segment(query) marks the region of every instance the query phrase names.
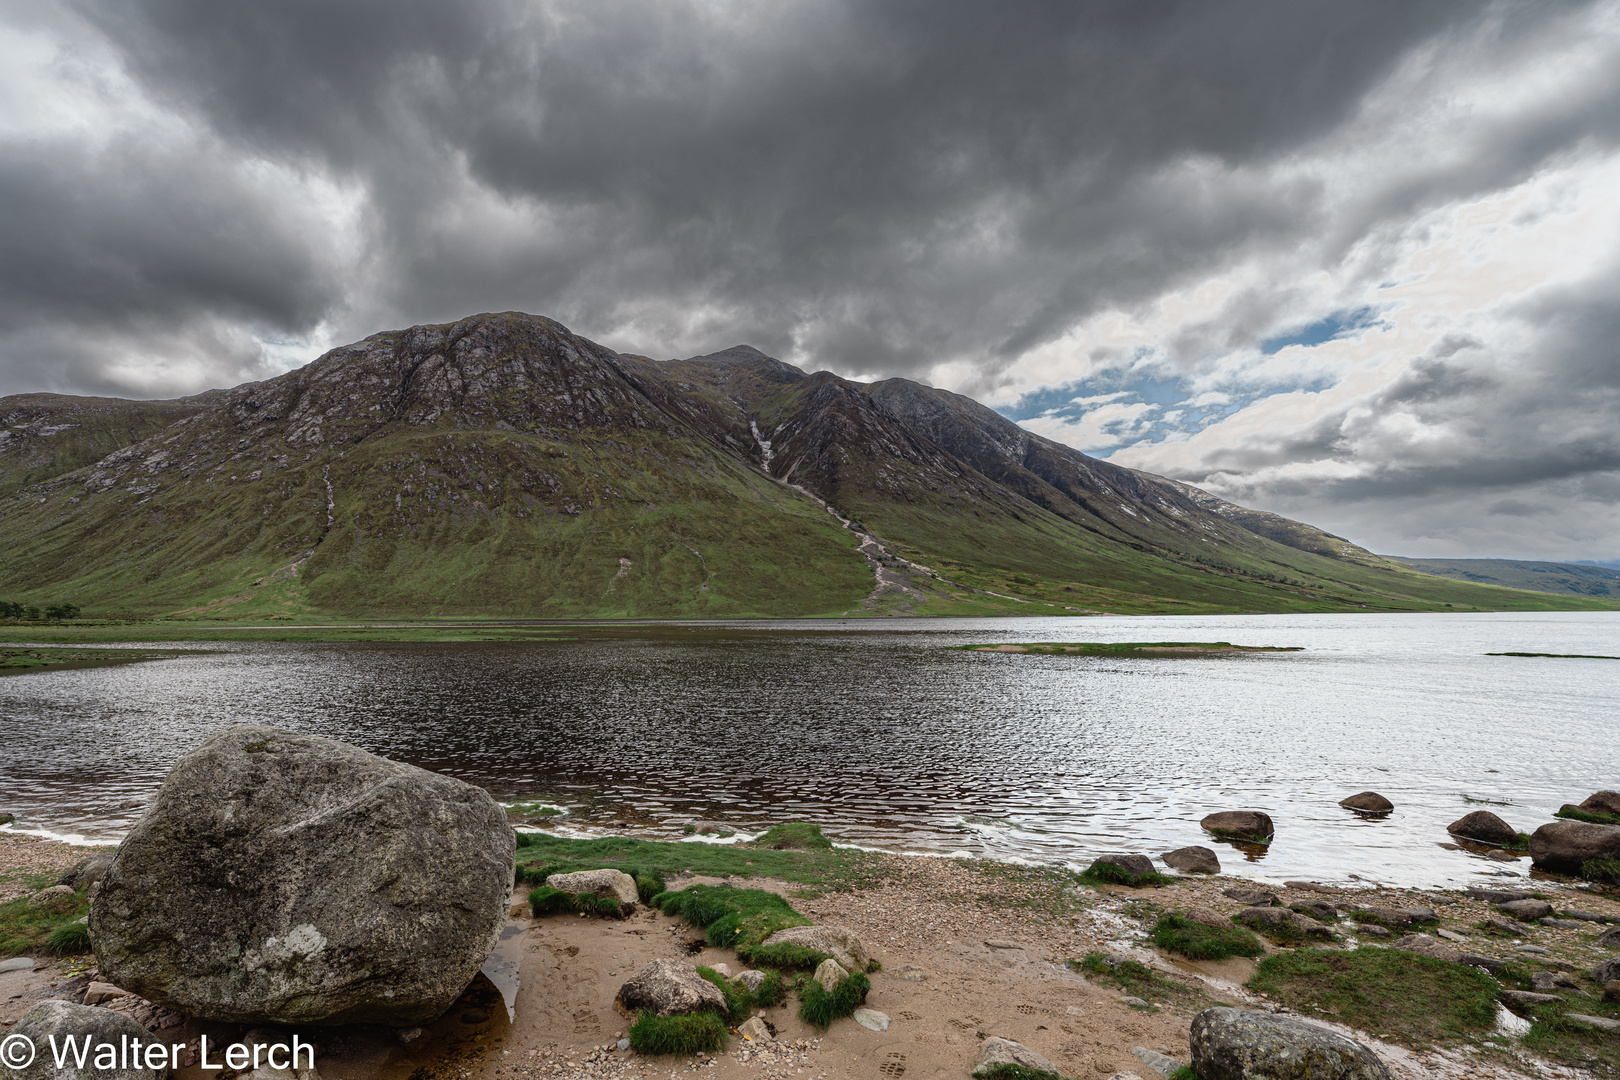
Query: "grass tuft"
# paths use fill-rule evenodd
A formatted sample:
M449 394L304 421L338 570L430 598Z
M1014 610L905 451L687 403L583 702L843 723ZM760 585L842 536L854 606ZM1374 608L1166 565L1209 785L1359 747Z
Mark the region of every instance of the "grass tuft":
M791 822L773 827L755 839L754 846L776 850L798 850L803 851L828 850L832 848L831 841L824 837L819 826L809 823Z
M762 890L722 886L693 886L677 892L662 892L651 901L667 914L680 916L694 925L707 928L707 940L711 946L734 949L746 962L777 967L802 967L819 954L797 945L762 947L764 940L779 930L793 926L810 925L810 920L797 912L779 895Z
M0 904L0 959L27 954L48 948L50 936L62 927L73 925L82 926L77 920L87 913L89 904L82 894L61 897L47 904L30 905L25 897ZM54 876L31 875L22 882L31 889L44 888L52 883Z
M1311 949L1275 953L1261 960L1248 987L1304 1014L1321 1016L1414 1048L1480 1037L1494 1028L1497 981L1473 968L1398 950L1362 947L1349 951Z
M799 990L801 998L800 1019L824 1030L837 1018L849 1016L864 1003L870 988L870 982L864 974L857 972L849 975L837 984L830 994L818 982L807 978Z
M59 956L77 955L89 952L92 948L87 924L78 921L57 926L46 938L46 947L52 953Z
M735 1026L745 1021L752 1014L752 1005L751 996L744 987L734 984L712 968L700 965L696 970L700 977L711 983L724 995L726 1003L726 1017L728 1025Z
M1122 867L1112 863L1096 862L1078 876L1080 880L1089 884L1115 884L1133 887L1152 887L1157 888L1175 884L1175 878L1155 872L1134 874Z
M1220 929L1196 923L1176 913L1167 913L1158 919L1150 936L1154 943L1167 950L1194 960L1220 960L1235 956L1253 958L1262 955L1265 950L1258 938L1250 931L1242 928Z
M1004 1063L995 1066L982 1074L983 1080L1065 1080L1058 1073L1030 1068L1011 1063Z
M659 1016L649 1011L641 1011L628 1032L632 1048L638 1053L650 1056L683 1055L720 1050L725 1045L727 1034L725 1021L717 1015L707 1012L685 1015Z
M1604 884L1620 886L1620 860L1606 859L1586 860L1582 865L1581 875L1584 879Z
M1094 977L1103 979L1133 995L1149 1001L1180 998L1183 1005L1206 999L1202 991L1190 985L1168 978L1139 962L1127 959L1111 962L1109 955L1102 953L1088 953L1082 959L1069 961L1068 966Z

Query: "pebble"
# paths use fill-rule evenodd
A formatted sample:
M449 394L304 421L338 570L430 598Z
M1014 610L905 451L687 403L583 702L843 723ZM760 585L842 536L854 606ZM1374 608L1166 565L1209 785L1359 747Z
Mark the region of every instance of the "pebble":
M879 1032L888 1030L891 1022L887 1015L872 1009L858 1008L853 1012L853 1019L862 1027L872 1031Z

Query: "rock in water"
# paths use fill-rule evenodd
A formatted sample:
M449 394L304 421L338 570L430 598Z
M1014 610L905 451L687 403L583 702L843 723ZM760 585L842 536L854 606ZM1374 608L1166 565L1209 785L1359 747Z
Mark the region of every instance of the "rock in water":
M154 1039L143 1026L125 1014L108 1009L73 1004L62 1000L46 1000L29 1009L6 1036L25 1036L33 1042L35 1053L32 1062L21 1069L0 1063L0 1075L9 1080L161 1080L169 1074L169 1069L121 1068L102 1069L94 1067L94 1053L86 1059L82 1069L71 1064L59 1069L51 1052L50 1038L54 1037L60 1047L67 1037L73 1037L76 1044L87 1041L93 1046L105 1043L117 1048L125 1044L121 1040L140 1040L144 1047Z
M504 925L514 866L515 836L501 807L481 788L380 757L336 741L259 726L236 726L220 731L175 764L150 807L120 846L92 908L89 929L102 977L148 999L197 1018L240 1023L330 1024L367 1022L407 1026L433 1021L461 994L488 958Z
M1110 853L1097 857L1088 868L1088 873L1094 872L1105 866L1112 867L1124 872L1127 877L1133 880L1157 872L1151 858L1140 854Z
M1447 832L1464 838L1497 845L1511 845L1517 840L1517 832L1498 816L1488 811L1473 811L1447 826Z
M1371 791L1366 791L1340 800L1339 805L1363 813L1385 813L1393 810L1393 803L1381 794Z
M1191 1026L1192 1069L1204 1080L1246 1080L1251 1077L1263 1077L1267 1080L1391 1080L1387 1069L1367 1047L1323 1028L1300 1021L1261 1012L1218 1007L1198 1013Z
M630 980L623 984L618 994L618 1002L631 1012L646 1009L661 1015L687 1014L708 1010L724 1015L727 1011L726 999L720 989L702 977L692 964L676 960L664 959L649 962Z
M1218 837L1235 839L1272 838L1275 832L1272 820L1266 813L1255 811L1229 811L1210 814L1201 820L1200 827Z
M1533 865L1538 869L1557 873L1580 874L1584 863L1594 860L1620 860L1620 826L1596 824L1576 821L1560 821L1542 825L1531 835L1529 851Z
M985 1039L981 1046L981 1060L971 1074L975 1077L986 1077L1000 1066L1013 1065L1032 1070L1056 1073L1058 1067L1049 1060L1020 1043L1000 1037L992 1036Z
M1187 873L1197 873L1218 874L1221 870L1217 855L1213 850L1202 846L1188 846L1164 854L1160 857L1168 867Z

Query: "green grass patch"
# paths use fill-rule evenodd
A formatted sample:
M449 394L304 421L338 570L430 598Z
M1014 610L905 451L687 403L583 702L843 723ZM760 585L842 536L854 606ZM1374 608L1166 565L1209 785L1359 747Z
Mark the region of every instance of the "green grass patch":
M91 942L87 924L78 921L57 926L48 936L46 940L47 949L55 955L62 956L80 955L91 951Z
M1134 874L1122 867L1112 863L1097 862L1078 875L1079 880L1093 885L1114 884L1132 887L1152 887L1157 888L1175 884L1176 878L1156 872Z
M829 850L833 847L831 841L824 837L819 826L801 822L792 822L772 827L755 839L752 846L776 850L795 850L806 851Z
M1620 825L1620 815L1599 811L1588 811L1572 805L1565 805L1553 816L1595 824Z
M664 879L686 873L720 877L768 877L834 891L870 887L890 880L895 872L895 861L889 856L851 849L817 848L813 850L771 849L756 846L650 841L620 837L570 839L544 834L521 834L533 838L517 850L520 879L530 884L544 884L536 875L547 866L577 870L603 867L634 868L641 875Z
M615 919L627 919L631 909L612 897L604 897L589 893L576 895L543 885L529 892L527 899L532 914L537 918L573 913L585 914L600 918Z
M818 982L807 978L799 988L801 1000L800 1019L824 1030L836 1019L849 1016L864 1003L870 988L870 983L865 974L857 972L849 975L837 984L832 992L827 992Z
M1011 1063L1005 1063L996 1066L982 1074L983 1080L1066 1080L1060 1074L1044 1070L1033 1069Z
M1254 933L1240 927L1221 929L1196 923L1177 913L1166 913L1157 920L1150 939L1160 947L1193 960L1220 960L1235 956L1253 958L1264 954L1264 947Z
M34 954L41 951L55 951L51 945L52 936L59 930L63 931L62 942L66 945L74 931L64 928L73 927L84 928L77 920L88 913L89 904L82 894L76 893L70 896L62 896L44 904L30 905L25 897L0 904L0 958ZM50 878L41 876L29 878L29 884L36 888L42 888L52 883Z
M649 1011L641 1011L631 1026L628 1035L632 1047L637 1053L650 1056L681 1055L716 1051L723 1048L727 1039L726 1023L721 1017L709 1012L671 1016L659 1016Z
M1393 949L1363 947L1348 951L1311 949L1276 953L1261 960L1248 987L1302 1013L1323 1016L1407 1046L1418 1048L1476 1038L1494 1029L1497 981L1472 968Z
M1068 961L1069 967L1106 982L1130 994L1150 1002L1179 998L1184 1002L1204 999L1205 995L1195 987L1167 978L1146 965L1127 959L1111 963L1108 955L1103 953L1088 953L1081 959Z
M726 1002L726 1020L729 1025L734 1026L743 1023L752 1013L752 997L742 985L734 983L710 967L700 965L696 970L700 977L711 983L724 995Z
M1582 865L1581 876L1587 880L1610 885L1620 886L1620 860L1598 859L1585 861Z
M742 959L751 963L776 967L812 967L822 959L820 954L796 945L762 946L766 938L786 927L810 925L810 920L796 911L780 896L766 890L721 886L692 886L684 890L663 893L653 899L653 904L669 915L677 915L694 925L706 928L708 943L714 947L734 949Z

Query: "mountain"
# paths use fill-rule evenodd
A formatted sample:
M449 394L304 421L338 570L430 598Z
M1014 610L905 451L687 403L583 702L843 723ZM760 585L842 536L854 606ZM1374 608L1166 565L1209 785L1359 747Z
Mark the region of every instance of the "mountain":
M664 363L610 351L543 317L507 312L377 334L277 378L165 403L34 395L1 399L0 597L34 603L74 602L89 615L234 619L323 615L573 617L1381 610L1613 606L1597 601L1499 589L1422 574L1302 524L1232 506L1185 484L1118 467L1027 432L974 400L899 379L866 384L797 369L746 347Z
M1497 559L1416 559L1392 556L1392 560L1426 573L1470 582L1550 593L1583 596L1620 598L1620 568L1592 563L1568 563Z

